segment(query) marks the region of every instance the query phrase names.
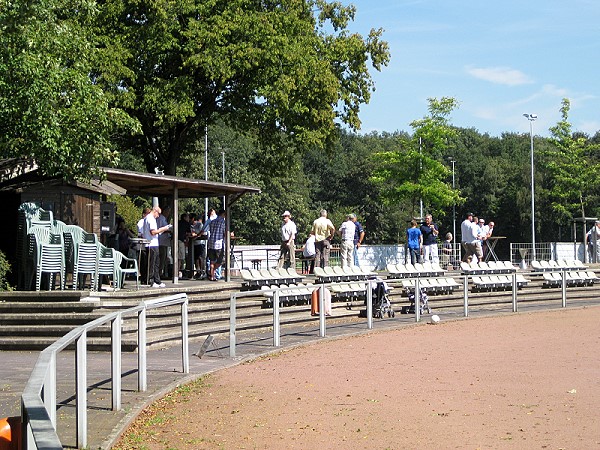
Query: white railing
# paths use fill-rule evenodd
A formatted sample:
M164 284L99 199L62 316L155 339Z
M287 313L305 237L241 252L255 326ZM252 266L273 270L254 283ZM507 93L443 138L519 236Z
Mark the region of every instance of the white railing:
M108 323L111 327L111 392L112 410L121 410L121 340L122 318L137 315L138 329L138 391L147 391L146 338L146 310L177 305L181 305L182 359L182 373L189 373L188 310L188 296L184 293L143 302L139 305L125 310L108 314L71 331L41 352L23 392L21 400L21 412L23 427L23 449L56 450L63 448L56 431L57 422L56 413L57 402L56 395L56 363L58 353L70 345L75 343L76 417L76 444L78 448L87 448L87 338L88 332Z

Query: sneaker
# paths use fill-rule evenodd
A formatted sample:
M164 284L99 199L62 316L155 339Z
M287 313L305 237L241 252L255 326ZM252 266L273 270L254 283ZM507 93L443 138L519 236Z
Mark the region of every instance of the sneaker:
M157 288L161 287L159 284L155 283L153 283L151 287L153 288Z
M157 286L160 288L164 288L166 287L165 283L162 283L162 282Z
M180 271L179 270L178 277L180 278L184 277L183 276L182 272Z

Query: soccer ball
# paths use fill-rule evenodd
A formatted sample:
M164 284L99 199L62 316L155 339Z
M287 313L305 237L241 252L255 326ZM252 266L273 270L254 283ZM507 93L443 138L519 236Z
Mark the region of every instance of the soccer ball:
M440 317L437 315L433 315L432 314L430 323L434 324L438 324L440 321Z

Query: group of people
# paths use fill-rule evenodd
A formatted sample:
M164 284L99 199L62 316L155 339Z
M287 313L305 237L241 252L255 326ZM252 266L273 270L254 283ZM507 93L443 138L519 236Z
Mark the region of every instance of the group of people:
M483 261L486 255L487 247L483 245L493 234L495 224L491 221L486 225L484 219L473 215L473 213L468 213L465 219L461 224L461 241L464 251L462 261L471 262Z
M437 224L433 223L432 215L428 213L425 217L425 223L419 226L415 218L411 222L411 227L407 229L407 246L411 264L414 264L420 261L422 255L424 261L430 261L434 263L439 263L438 246L438 241L439 229Z
M422 261L428 261L439 264L440 260L438 253L438 243L439 227L433 221L432 214L426 214L424 223L420 227L415 218L411 222L411 226L407 230L407 263L409 258L412 264ZM487 248L484 244L493 234L495 224L491 220L486 226L485 219L476 217L472 213L468 213L466 218L461 225L461 242L463 249L462 261L476 261L483 260L486 255ZM442 247L443 264L447 266L456 264L452 233L447 232Z
M221 267L224 259L225 243L225 231L226 227L225 220L226 213L223 209L217 213L215 209L210 209L208 217L203 221L199 215L184 213L180 216L178 227L178 239L177 256L179 277L183 277L183 272L186 267L186 261L190 261L189 271L195 279L206 279L216 281L221 278Z
M327 211L323 209L320 213L320 217L313 222L310 234L302 248L303 257L308 260L312 260L311 271L315 267L323 268L329 265L331 244L337 232L341 239L341 267L348 267L354 265L359 266L357 251L364 239L365 231L355 214L349 214L336 233L336 228L327 216ZM280 256L278 262L278 267L295 267L295 240L297 233L297 227L291 219L291 213L286 210L282 215Z
M220 267L223 261L225 229L225 211L221 211L217 214L212 208L207 220L203 222L201 217L194 214L182 213L178 225L177 266L173 269L178 271L179 277L182 277L188 255L194 255L192 266L196 266L196 279L207 278L213 281L220 277ZM142 212L142 217L137 224L138 236L148 242L140 249L142 260L140 266L141 277L153 288L162 288L166 286L161 277L167 275L168 249L171 245L173 225L169 223L168 215L169 207L165 208L165 215L159 206L145 207ZM120 222L117 229L119 250L127 254L131 246L131 239L137 236L125 226L124 222ZM207 258L209 262L209 271L205 271Z

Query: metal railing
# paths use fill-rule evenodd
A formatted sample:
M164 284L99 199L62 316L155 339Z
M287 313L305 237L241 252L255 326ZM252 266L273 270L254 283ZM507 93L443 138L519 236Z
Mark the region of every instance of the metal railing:
M181 304L182 360L182 373L189 373L188 310L188 296L184 293L143 302L139 305L125 310L108 314L71 331L41 352L23 392L21 402L23 449L56 450L63 448L56 430L57 422L56 412L57 408L56 392L57 388L56 363L58 353L75 343L76 419L76 444L78 448L87 448L87 338L88 332L108 323L111 327L111 410L121 410L121 340L122 318L137 315L138 331L138 391L147 391L146 332L146 316L147 310L177 305Z
M306 286L294 287L284 287L261 290L261 293L272 293L273 311L273 347L279 347L281 343L280 303L279 299L281 291L290 291L306 289ZM230 297L230 330L229 337L230 357L234 358L236 354L237 337L236 332L237 324L236 305L239 298L255 297L257 291L242 292L232 293ZM367 329L373 329L373 293L369 281L357 282L366 289ZM462 275L463 317L469 317L469 282L471 275ZM415 287L414 312L415 322L421 322L420 299L421 291L420 277L414 277ZM519 285L517 281L517 273L512 273L511 278L511 312L518 312L518 299ZM319 337L326 337L326 319L323 301L324 296L321 292L319 296ZM564 309L567 305L567 286L566 271L562 271L561 306ZM313 288L322 290L338 283L313 285Z
M286 286L282 287L261 290L260 294L272 293L273 315L273 347L279 347L281 343L280 297L281 291L300 291L305 290L308 286ZM256 297L257 291L248 291L246 292L235 292L230 295L230 321L229 344L229 354L233 359L236 355L237 335L237 299L251 297ZM324 304L324 290L329 287L337 283L328 283L310 286L309 289L318 289L321 291L319 297L319 337L326 337L326 318ZM372 292L369 281L356 281L355 283L364 288L366 292L366 306L367 326L368 330L373 328L373 317Z

